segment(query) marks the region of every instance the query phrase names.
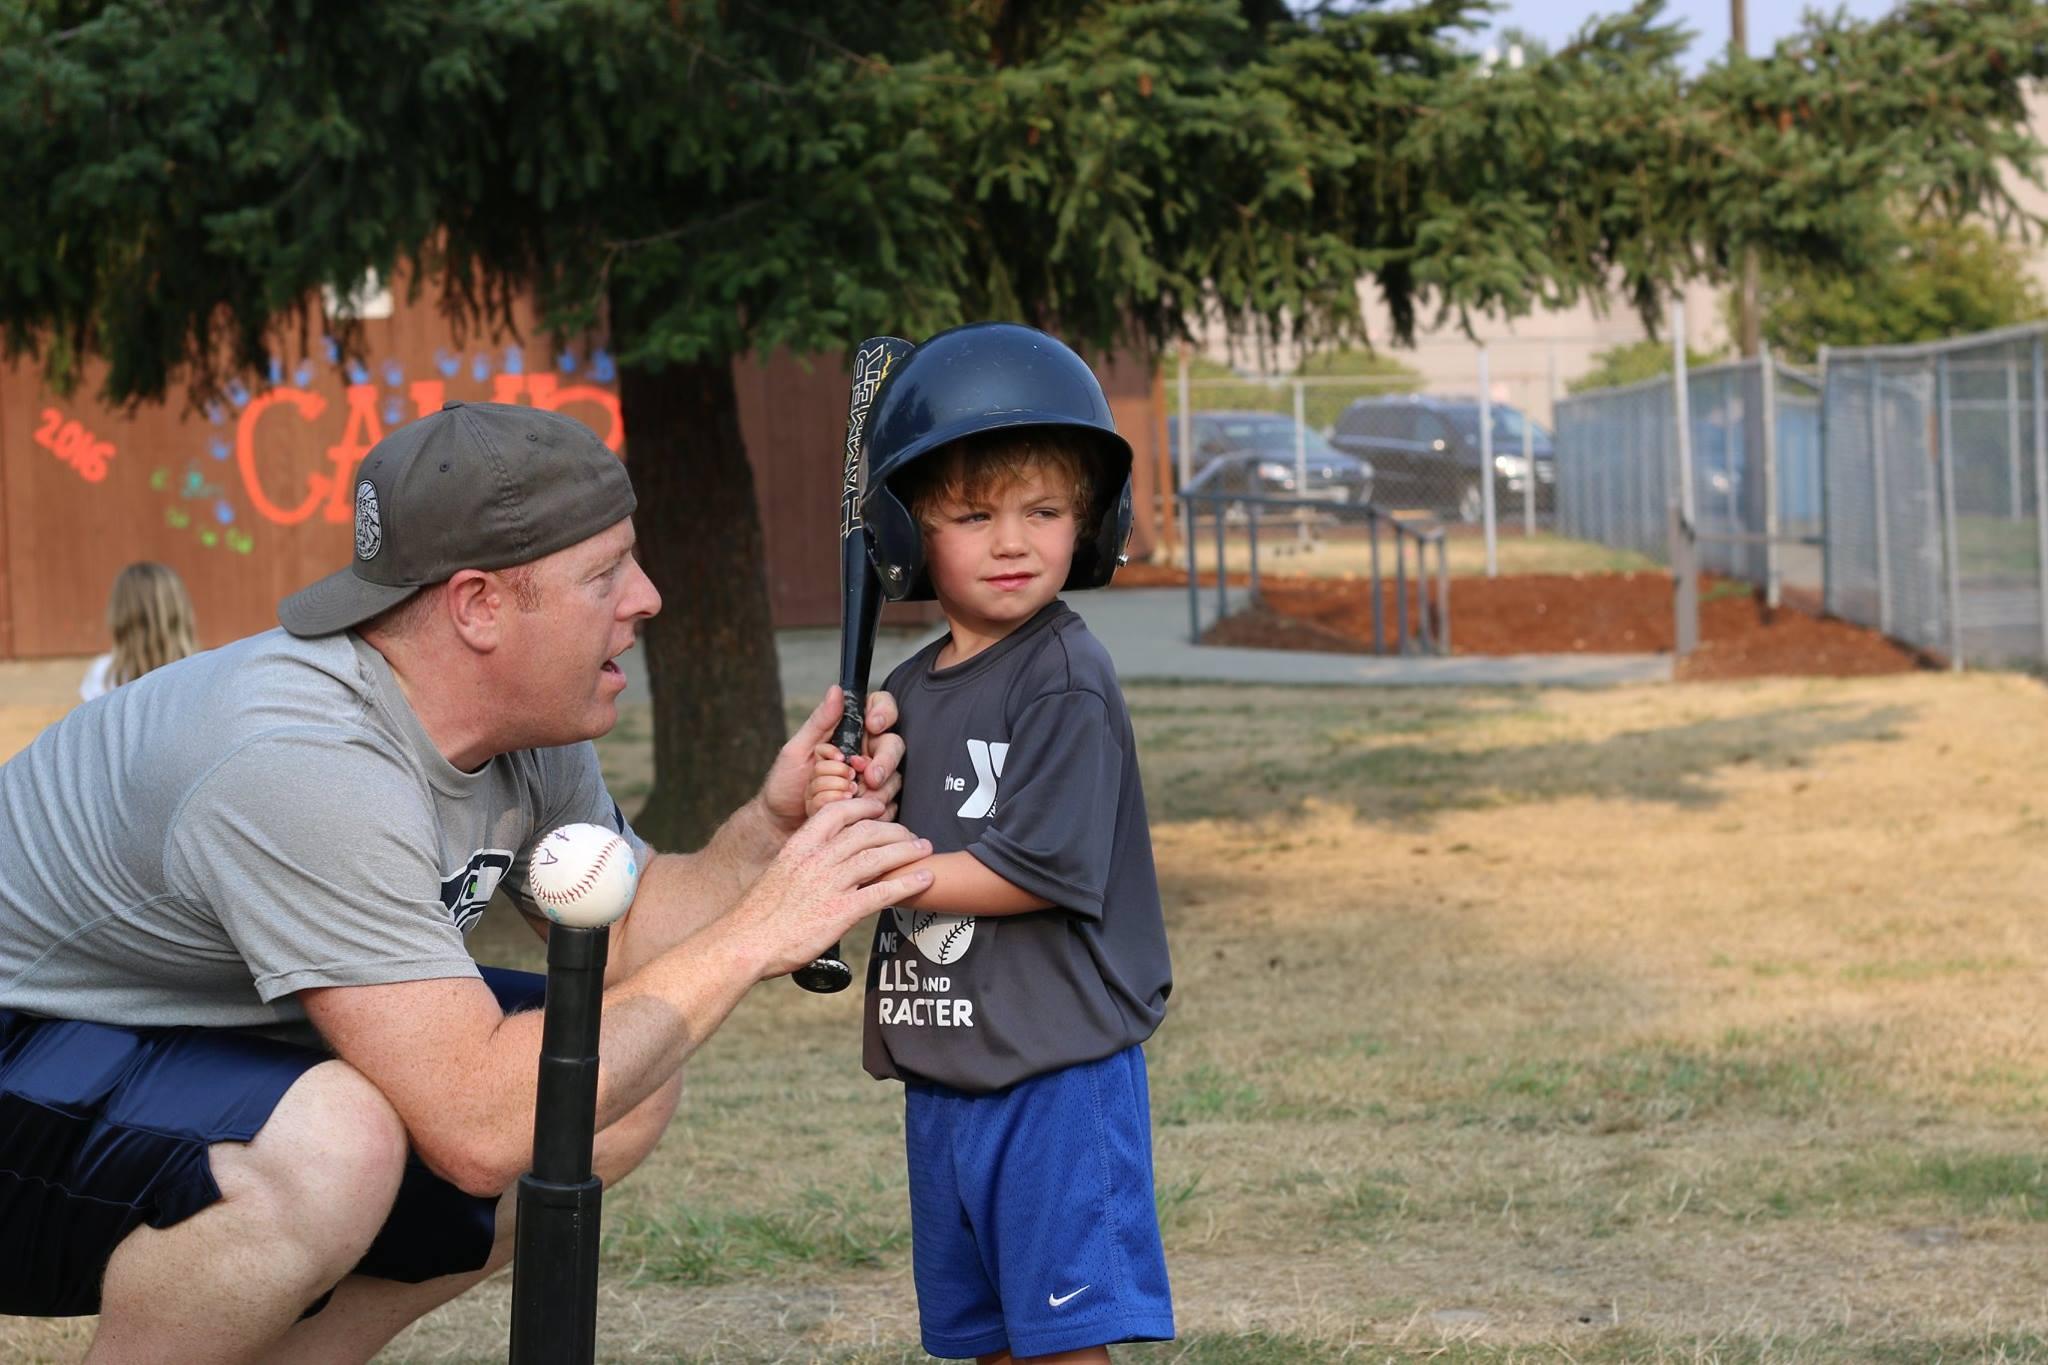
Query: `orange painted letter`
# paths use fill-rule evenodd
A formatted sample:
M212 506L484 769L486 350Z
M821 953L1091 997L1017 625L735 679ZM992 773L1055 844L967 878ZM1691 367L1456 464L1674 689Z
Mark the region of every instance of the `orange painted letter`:
M296 387L279 387L254 397L244 409L238 419L235 445L236 459L245 490L256 512L270 522L280 525L292 525L307 518L329 490L327 477L316 473L308 476L308 496L297 507L286 509L273 502L263 488L258 472L255 449L256 425L263 413L278 403L286 403L295 409L302 420L309 422L318 418L324 411L327 402L318 395Z

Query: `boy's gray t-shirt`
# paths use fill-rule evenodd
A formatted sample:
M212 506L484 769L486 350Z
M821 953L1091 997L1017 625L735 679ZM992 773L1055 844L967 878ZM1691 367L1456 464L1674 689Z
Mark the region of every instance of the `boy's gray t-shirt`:
M352 633L303 640L275 630L166 666L76 709L0 769L0 1008L121 1025L190 1025L254 1029L308 1043L316 1040L294 993L305 988L477 975L464 938L499 885L524 909L525 855L537 836L562 823L593 822L621 829L642 859L646 851L616 811L589 743L504 754L465 774L436 751L382 656Z
M864 1008L864 1065L876 1078L934 1082L970 1093L997 1090L1032 1076L1106 1056L1150 1036L1163 1016L1172 980L1132 728L1110 658L1079 617L1056 600L1005 639L958 666L933 668L943 637L898 667L886 684L898 703L906 753L899 819L941 853L965 850L1010 882L1053 903L1054 909L975 919L895 907L879 916Z

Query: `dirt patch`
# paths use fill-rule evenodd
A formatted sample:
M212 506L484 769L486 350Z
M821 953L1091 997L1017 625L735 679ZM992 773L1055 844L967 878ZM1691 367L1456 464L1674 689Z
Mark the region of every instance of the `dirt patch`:
M1203 636L1203 644L1238 647L1340 653L1370 652L1370 645L1336 627L1308 618L1282 614L1268 609L1255 608L1228 617L1210 628Z
M1453 653L1480 655L1539 653L1661 653L1673 649L1672 580L1660 572L1453 578L1450 589ZM1908 672L1928 665L1926 657L1874 632L1791 602L1775 610L1764 607L1759 594L1740 582L1703 579L1700 649L1679 665L1678 677L1697 680L1771 676L1862 676ZM1263 648L1329 650L1370 651L1374 635L1372 584L1368 580L1263 576L1263 609L1240 613L1216 625L1205 637L1205 643ZM1393 585L1380 584L1381 638L1395 639L1398 599ZM1420 594L1410 586L1410 618L1423 609Z
M1185 570L1176 566L1133 561L1117 569L1111 587L1116 588L1184 587L1188 581ZM1232 586L1241 586L1249 580L1243 572L1233 572L1228 576ZM1202 572L1199 580L1202 584L1214 586L1214 571Z

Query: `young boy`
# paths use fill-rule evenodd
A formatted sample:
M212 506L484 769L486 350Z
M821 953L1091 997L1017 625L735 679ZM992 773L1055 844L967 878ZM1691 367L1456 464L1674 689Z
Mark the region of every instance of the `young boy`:
M882 387L870 420L863 512L885 589L892 598L937 598L951 631L889 675L906 749L900 820L933 844L930 888L880 916L868 972L863 1063L874 1077L904 1081L914 1266L924 1349L938 1357L1107 1362L1109 1343L1173 1337L1171 1301L1154 1204L1146 1072L1140 1045L1159 1024L1170 988L1170 967L1131 726L1108 654L1057 593L1107 584L1129 532L1131 454L1087 365L1054 337L1012 324L979 324L940 334L914 350ZM810 792L812 808L851 792L855 765L821 746Z

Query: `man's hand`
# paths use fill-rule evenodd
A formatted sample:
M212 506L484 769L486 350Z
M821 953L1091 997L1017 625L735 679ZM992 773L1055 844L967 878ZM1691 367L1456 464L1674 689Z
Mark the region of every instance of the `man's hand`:
M890 875L931 853L931 844L897 825L881 821L883 802L871 796L830 802L798 828L769 867L719 924L745 942L751 958L761 966L760 978L785 974L811 962L863 917L928 888L932 875L923 869L901 876Z
M841 690L835 685L828 689L822 701L779 752L757 798L764 814L786 836L805 823L807 790L814 772L818 746L827 743L842 711ZM868 737L863 761L852 765L858 769L860 790L883 802L882 818L892 818L901 784L900 768L904 747L901 737L890 733L898 714L893 698L880 690L867 697L865 720Z
M706 846L690 854L660 854L645 868L632 911L612 929L608 980L620 981L729 911L766 871L806 820L807 789L813 779L818 746L827 744L842 712L841 692L835 685L779 752L760 791L721 826ZM880 692L869 695L867 708L868 756L853 756L846 765L853 773L843 794L871 797L851 820L892 819L901 783L902 737L885 732L897 722L894 699Z

